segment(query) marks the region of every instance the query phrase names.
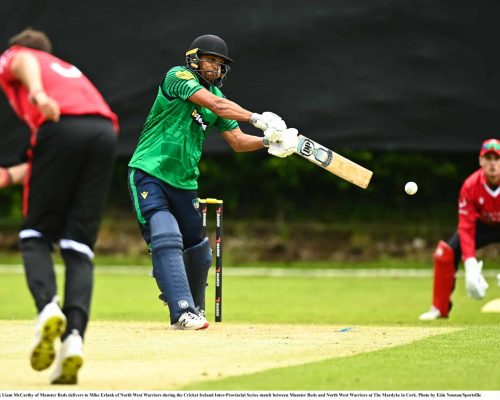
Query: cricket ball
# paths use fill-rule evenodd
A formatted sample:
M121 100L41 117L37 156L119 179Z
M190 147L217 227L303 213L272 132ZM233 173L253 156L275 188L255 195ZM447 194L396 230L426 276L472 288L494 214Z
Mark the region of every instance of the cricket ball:
M407 182L405 186L405 192L409 195L413 195L417 192L418 188L417 184L414 182Z

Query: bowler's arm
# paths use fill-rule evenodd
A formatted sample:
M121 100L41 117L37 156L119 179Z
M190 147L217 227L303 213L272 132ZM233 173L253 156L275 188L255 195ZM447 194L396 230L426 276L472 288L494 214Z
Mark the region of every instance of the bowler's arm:
M27 89L29 93L33 93L44 92L41 75L41 69L38 60L34 55L27 51L21 51L15 55L11 63L11 72Z
M60 115L60 109L58 103L46 94L43 86L40 65L36 57L28 51L21 51L13 57L11 64L11 72L27 89L30 101L38 107L43 116L47 119L55 121L59 121Z

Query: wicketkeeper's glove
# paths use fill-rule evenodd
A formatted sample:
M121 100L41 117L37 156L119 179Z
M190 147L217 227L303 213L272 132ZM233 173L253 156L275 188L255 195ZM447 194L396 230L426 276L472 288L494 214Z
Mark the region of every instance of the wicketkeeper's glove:
M465 273L465 283L467 292L470 297L476 299L481 299L485 297L486 291L489 286L482 274L483 261L478 261L475 257L471 257L464 261Z

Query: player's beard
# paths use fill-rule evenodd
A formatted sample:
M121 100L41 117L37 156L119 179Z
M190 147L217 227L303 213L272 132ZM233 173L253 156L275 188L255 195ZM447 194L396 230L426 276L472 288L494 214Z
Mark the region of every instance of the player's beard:
M201 73L203 77L209 84L213 85L219 74L217 72L213 71L201 71Z

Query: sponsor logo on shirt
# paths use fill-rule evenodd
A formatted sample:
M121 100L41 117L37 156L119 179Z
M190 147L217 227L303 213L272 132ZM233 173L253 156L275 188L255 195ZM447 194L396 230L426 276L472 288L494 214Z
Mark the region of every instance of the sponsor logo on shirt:
M191 72L187 71L178 71L174 74L179 78L184 80L188 80L195 79L194 75Z
M196 109L194 109L191 115L194 121L198 124L199 124L203 131L206 131L208 125L203 119Z
M143 191L142 193L141 191L141 197L142 195L143 199L146 199L148 195L148 192L147 191Z
M500 221L500 211L493 211L489 212L483 211L481 213L481 219L486 222L497 223L499 223Z

